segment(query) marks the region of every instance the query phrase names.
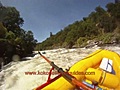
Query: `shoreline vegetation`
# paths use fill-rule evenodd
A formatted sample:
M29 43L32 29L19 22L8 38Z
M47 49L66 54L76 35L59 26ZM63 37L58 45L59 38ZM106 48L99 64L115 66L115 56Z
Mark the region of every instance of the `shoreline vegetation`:
M44 41L40 43L38 43L35 49L36 50L43 50L59 48L66 48L83 47L90 47L95 45L102 46L100 45L113 44L119 44L120 42L120 2L116 2L118 3L109 3L106 5L106 9L104 9L100 6L96 7L94 11L89 14L88 17L83 17L83 19L79 21L75 21L75 22L67 26L63 29L58 32L58 33L54 34L53 35L51 31L50 33L50 37L49 37Z
M45 50L61 48L81 48L83 47L90 48L96 45L97 46L103 46L107 44L110 45L115 45L120 44L120 2L115 2L117 3L109 3L106 5L106 9L104 9L100 6L95 7L95 11L91 12L87 17L83 17L83 19L79 21L75 21L75 22L67 26L66 27L55 34L54 35L51 31L50 33L50 37L49 37L44 41L40 43L37 43L37 40L34 39L34 36L31 30L29 30L25 31L22 27L22 26L24 23L24 22L23 18L21 18L19 10L18 12L15 7L6 7L2 5L0 7L0 47L3 47L1 48L0 49L0 63L3 62L5 63L3 64L7 64L12 61L13 55L17 55L22 58L22 57L26 57L28 54L32 54L32 51L37 50Z
M27 56L25 55L31 54L34 49L34 48L36 44L37 40L34 39L34 36L32 31L30 30L24 30L22 27L22 26L24 23L24 21L22 17L21 19L20 12L14 7L9 7L9 6L7 7L2 5L0 1L0 66L4 61L4 65L5 65L12 61L14 55L17 55L19 59L20 58Z

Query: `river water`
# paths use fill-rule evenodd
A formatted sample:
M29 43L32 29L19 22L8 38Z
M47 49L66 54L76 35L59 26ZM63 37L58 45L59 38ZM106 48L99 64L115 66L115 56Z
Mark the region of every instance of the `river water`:
M48 76L47 73L51 67L44 59L37 54L35 56L30 58L30 60L24 61L22 61L12 62L7 65L3 67L3 69L0 73L0 90L31 90L36 87L46 82ZM54 62L54 63L60 67L62 67L64 70L69 68L70 67L75 63L85 57L89 54L101 48L96 46L95 47L89 48L85 49L87 48L68 49L63 48L51 50L42 51L40 52L50 60ZM118 46L104 46L102 48L114 51L120 54L120 47ZM28 72L32 72L36 73L40 72L41 74L38 75L34 74L28 74ZM53 78L56 75L52 75ZM43 74L44 71L44 76ZM27 71L27 75L26 73Z

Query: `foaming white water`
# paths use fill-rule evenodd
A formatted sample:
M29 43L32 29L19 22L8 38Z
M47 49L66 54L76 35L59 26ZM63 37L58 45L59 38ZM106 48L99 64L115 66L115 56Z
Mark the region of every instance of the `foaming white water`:
M1 80L0 86L1 84L0 90L31 90L36 87L44 83L47 79L47 75L25 75L25 72L49 72L49 70L51 67L46 61L37 54L33 58L32 56L31 60L25 61L16 62L12 62L4 67L4 69L1 73L0 71L0 82ZM84 49L86 48L71 49L61 49L49 50L43 51L41 51L46 53L42 55L46 56L49 60L52 60L55 64L64 69L71 67L72 65L81 59L85 57L89 54L100 48L98 47L94 47L92 48ZM109 46L111 47L105 47L103 48L108 49L117 52L119 55L120 53L120 47L114 46L115 47Z

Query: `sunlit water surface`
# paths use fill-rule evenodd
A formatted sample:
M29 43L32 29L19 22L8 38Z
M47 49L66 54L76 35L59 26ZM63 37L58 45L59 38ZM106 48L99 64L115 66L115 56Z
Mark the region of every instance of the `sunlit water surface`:
M31 90L36 87L46 82L48 76L46 75L25 75L25 72L44 72L49 72L49 70L51 67L44 59L37 54L33 57L31 57L31 60L16 62L12 62L4 67L2 72L0 72L0 90ZM75 63L81 59L85 57L89 54L101 48L99 47L94 47L92 48L83 48L71 49L67 49L61 48L63 49L57 49L51 50L41 51L42 53L44 52L46 53L42 55L46 56L49 60L51 60L57 65L60 67L62 67L64 70L69 68L70 67ZM120 54L120 47L118 46L111 46L107 47L107 46L103 48L114 51ZM53 77L56 75L51 76Z

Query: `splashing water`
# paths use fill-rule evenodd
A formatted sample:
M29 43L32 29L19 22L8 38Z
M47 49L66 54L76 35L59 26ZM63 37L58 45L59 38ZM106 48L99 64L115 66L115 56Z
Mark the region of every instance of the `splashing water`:
M31 57L31 60L26 61L22 61L12 62L5 66L4 67L2 71L0 73L0 90L31 90L36 87L46 82L48 75L26 75L25 72L49 72L49 70L51 67L46 61L37 54L33 57ZM99 49L101 47L94 47L92 48L85 49L85 48L70 49L66 49L62 48L62 49L49 50L43 51L47 54L44 54L48 59L53 61L54 63L60 67L62 67L64 70L69 68L70 67L75 63L81 59L85 57L89 54ZM108 47L103 47L106 49L114 51L120 54L120 47L114 46L115 47L112 46ZM53 77L56 75L51 76Z

